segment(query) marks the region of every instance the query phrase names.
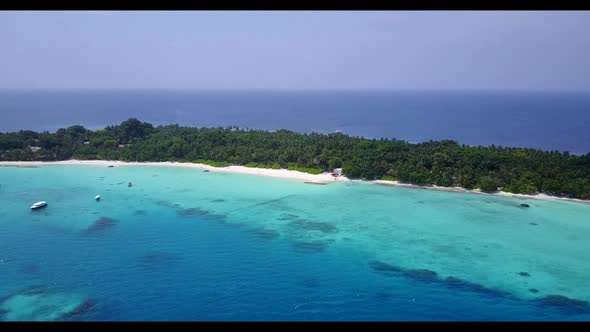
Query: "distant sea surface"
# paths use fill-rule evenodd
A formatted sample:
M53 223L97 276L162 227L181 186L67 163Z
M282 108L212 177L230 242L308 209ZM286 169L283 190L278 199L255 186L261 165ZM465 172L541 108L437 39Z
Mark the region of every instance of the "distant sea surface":
M372 138L395 138L413 142L446 139L453 139L463 144L526 147L548 150L568 151L575 154L590 153L590 93L543 93L491 92L391 92L336 91L314 92L309 91L279 92L247 91L154 91L108 90L86 91L82 90L30 91L0 90L0 132L15 131L22 129L54 131L77 123L93 129L120 123L131 116L155 124L174 124L211 127L235 125L245 128L270 130L289 129L294 131L327 133L342 131L350 135Z

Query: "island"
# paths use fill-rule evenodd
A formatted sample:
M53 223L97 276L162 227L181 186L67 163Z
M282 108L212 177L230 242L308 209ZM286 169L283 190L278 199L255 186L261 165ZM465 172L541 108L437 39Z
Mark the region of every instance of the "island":
M430 141L415 144L396 139L372 139L350 136L343 133L323 134L316 133L306 134L286 130L268 131L239 128L235 126L214 128L206 127L188 127L177 125L155 125L132 118L119 124L98 130L90 130L80 125L60 129L53 133L25 130L9 133L0 133L0 161L61 161L73 159L82 160L113 160L129 162L171 162L204 164L216 167L239 165L252 168L293 170L313 174L319 174L341 168L344 176L349 179L378 180L382 183L393 182L401 184L450 188L519 194L540 194L585 200L590 199L590 155L572 155L566 152L495 146L468 146L452 140Z

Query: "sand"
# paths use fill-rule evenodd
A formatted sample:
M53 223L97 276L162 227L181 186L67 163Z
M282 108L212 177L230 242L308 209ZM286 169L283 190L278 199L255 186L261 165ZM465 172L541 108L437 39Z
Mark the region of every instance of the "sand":
M127 166L155 166L178 167L184 167L195 168L217 172L235 173L275 177L302 180L309 182L322 183L347 180L347 178L342 176L335 179L330 173L324 173L316 175L302 172L283 169L273 169L251 168L243 166L214 167L205 164L189 163L167 162L127 162L117 161L95 160L68 160L64 161L49 162L25 161L4 161L0 162L0 166L19 166L23 167L30 166L55 165L85 165L122 167Z

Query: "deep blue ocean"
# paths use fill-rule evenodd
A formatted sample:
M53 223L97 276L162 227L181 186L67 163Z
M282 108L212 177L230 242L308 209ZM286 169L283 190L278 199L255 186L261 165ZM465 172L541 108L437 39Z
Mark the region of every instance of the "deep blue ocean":
M21 129L46 130L53 131L61 127L77 124L93 129L119 123L132 116L154 124L177 124L193 126L235 126L271 130L288 129L300 132L313 132L328 133L340 130L351 135L373 138L395 138L413 142L444 139L453 139L468 145L497 145L567 151L576 154L590 153L590 94L574 93L472 92L391 92L333 91L317 92L305 91L283 92L227 91L59 91L18 91L2 90L0 94L0 131L13 131Z

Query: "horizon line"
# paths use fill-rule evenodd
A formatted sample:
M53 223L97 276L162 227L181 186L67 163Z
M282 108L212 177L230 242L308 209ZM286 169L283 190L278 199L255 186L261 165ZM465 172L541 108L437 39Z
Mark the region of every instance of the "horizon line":
M82 91L86 92L95 91L156 91L167 92L180 91L211 92L447 92L451 93L456 92L471 92L522 93L590 93L590 90L570 89L558 89L554 90L542 89L485 89L463 88L459 89L429 88L420 89L416 88L292 88L197 88L134 88L124 87L126 88L116 87L109 88L101 87L92 88L68 87L36 87L32 88L16 87L0 87L0 91Z

